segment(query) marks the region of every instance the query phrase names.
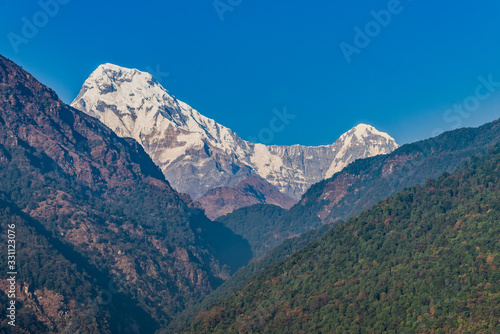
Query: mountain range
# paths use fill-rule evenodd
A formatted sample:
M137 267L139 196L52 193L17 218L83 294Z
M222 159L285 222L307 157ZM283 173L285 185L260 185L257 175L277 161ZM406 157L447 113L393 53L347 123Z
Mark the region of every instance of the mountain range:
M445 172L452 172L466 160L475 155L484 153L493 145L500 142L500 121L497 120L477 128L467 128L446 132L436 137L404 145L389 154L372 157L355 161L330 178L319 182L310 187L299 202L287 211L273 206L265 207L261 206L242 208L218 219L238 234L249 240L255 256L261 256L287 238L293 237L326 224L336 224L355 216L383 199L417 183L423 183L428 178L435 178Z
M482 156L469 159L463 167L451 174L445 173L437 179L428 179L424 185L416 185L381 201L368 210L329 231L321 238L289 257L268 266L259 274L252 276L238 289L208 309L196 315L186 327L177 333L413 333L496 333L500 327L500 207L498 197L500 190L500 145L495 145Z
M210 221L200 210L193 209L187 196L177 193L165 179L163 174L136 141L119 137L99 121L61 102L57 95L11 61L0 55L0 200L1 230L6 236L8 223L16 225L18 250L17 311L19 332L32 333L119 333L150 333L167 323L175 313L214 289L250 260L252 254L248 242L219 223ZM1 300L6 301L6 281L2 279ZM1 256L0 265L7 269L7 256ZM11 328L5 324L8 318L2 316L2 329Z
M175 332L191 324L197 314L220 302L231 293L240 289L254 276L262 272L272 265L285 260L325 234L335 226L361 213L379 200L386 198L415 184L421 184L454 170L477 155L483 155L500 143L500 119L477 128L465 128L446 132L437 137L402 146L390 154L356 161L331 178L314 185L308 190L301 201L289 210L271 205L255 205L237 210L218 219L237 234L244 236L249 241L255 257L260 257L235 274L221 286L177 317L170 329ZM326 212L325 207L333 213L321 219L321 212ZM392 170L392 174L382 173L382 170ZM344 179L351 179L352 183L347 183Z
M195 200L207 194L199 203L213 219L244 205L234 205L239 202L267 203L289 207L291 201L282 196L277 200L277 191L296 202L312 184L332 176L354 160L392 152L398 146L393 138L369 125L361 124L347 132L331 145L312 147L299 145L287 146L266 145L245 141L230 129L204 116L187 104L173 97L153 78L151 74L110 64L103 64L96 69L83 84L80 93L70 105L98 119L120 136L134 139L141 144L175 189L180 192L189 194ZM240 200L227 204L215 203L212 199L232 196L235 192L227 188L255 187L246 180L256 181L249 176L257 177L270 184L262 187L267 192L250 194L251 199L245 199L242 193L238 193ZM220 196L206 193L215 188Z
M65 104L50 90L13 62L0 55L0 233L15 226L17 283L16 288L16 331L7 324L6 308L0 309L0 331L7 333L298 333L390 332L433 333L494 332L500 325L499 247L500 119L479 127L448 131L436 137L399 147L390 136L362 123L344 134L334 144L316 147L253 144L171 96L150 74L109 64L102 65L88 78L71 107ZM9 303L7 280L0 282L0 302ZM0 266L7 268L7 256L0 257Z

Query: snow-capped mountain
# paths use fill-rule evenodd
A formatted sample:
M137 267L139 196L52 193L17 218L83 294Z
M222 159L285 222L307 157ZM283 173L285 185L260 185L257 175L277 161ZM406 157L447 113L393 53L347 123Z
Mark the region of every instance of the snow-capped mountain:
M174 188L180 192L189 193L195 200L210 190L217 187L234 187L251 175L256 175L264 179L284 194L296 200L313 184L331 176L356 159L389 153L398 147L393 138L369 125L361 124L345 133L331 145L313 147L297 145L283 146L256 144L244 140L231 130L202 115L191 107L173 97L148 73L133 69L129 69L110 64L105 64L98 67L85 82L79 94L70 105L100 120L120 136L133 138L138 141L161 169Z

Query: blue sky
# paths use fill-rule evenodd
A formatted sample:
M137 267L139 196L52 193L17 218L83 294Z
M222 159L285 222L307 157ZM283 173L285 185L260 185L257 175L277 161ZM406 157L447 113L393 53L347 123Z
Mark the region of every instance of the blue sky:
M449 4L428 0L308 1L215 0L195 1L119 1L114 2L66 0L29 1L0 0L0 53L18 63L56 91L65 102L70 102L77 94L84 80L99 64L109 62L127 67L164 72L159 79L171 94L191 105L205 115L232 129L245 139L254 138L267 143L317 145L331 143L341 134L359 122L368 123L391 134L400 144L426 138L441 131L463 126L476 126L500 117L500 83L500 57L500 2L492 0L476 2L461 0ZM297 116L271 138L259 136L263 129L268 128L276 109L281 111ZM346 57L340 46L349 45L355 52ZM58 8L42 5L58 1ZM36 31L25 28L26 23L35 25ZM356 26L365 36L356 38Z

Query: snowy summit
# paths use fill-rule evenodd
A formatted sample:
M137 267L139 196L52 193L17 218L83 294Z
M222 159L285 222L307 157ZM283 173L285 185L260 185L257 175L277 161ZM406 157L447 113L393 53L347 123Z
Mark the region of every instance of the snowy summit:
M334 174L356 159L389 153L398 147L393 138L369 125L361 124L348 131L331 145L312 147L299 145L283 146L256 144L243 140L230 129L204 116L187 104L176 99L148 73L109 64L103 64L96 69L84 83L80 92L71 105L76 108L100 120L120 136L133 138L139 142L157 165L161 168L167 179L176 190L189 194L195 199L201 196L209 190L218 187L233 187L250 175L256 175L266 180L284 194L296 200L313 184Z

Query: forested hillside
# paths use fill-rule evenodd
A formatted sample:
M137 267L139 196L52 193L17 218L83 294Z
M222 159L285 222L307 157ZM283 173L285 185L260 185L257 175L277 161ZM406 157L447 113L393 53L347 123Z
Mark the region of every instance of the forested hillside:
M300 202L287 211L274 212L272 207L258 206L263 215L253 208L238 210L219 219L236 233L246 238L257 256L274 247L287 238L295 236L326 223L333 223L350 218L369 208L379 201L417 183L421 184L428 178L436 178L445 172L452 172L466 160L475 155L484 153L492 146L500 141L500 119L477 128L465 128L447 132L437 137L402 146L390 154L357 160L330 178L315 184L304 194Z
M285 260L274 264L252 279L243 287L209 310L198 315L188 332L199 333L354 333L362 332L423 333L495 333L500 326L500 144L484 156L473 159L453 174L446 173L437 180L428 179L424 185L411 187L383 201L344 224L335 227L322 238Z
M256 258L260 257L276 245L275 237L273 234L273 228L279 220L287 211L279 206L261 204L257 204L236 210L229 214L218 218L217 220L229 228L235 233L242 236L249 241L252 248L253 254Z
M302 249L312 242L320 238L328 232L334 226L331 224L326 224L317 229L306 232L299 236L285 240L280 245L269 251L263 256L250 262L249 264L242 268L215 290L205 297L199 302L189 307L177 316L169 326L159 333L177 333L190 324L197 314L207 310L228 296L234 291L239 289L245 285L252 277L259 274L272 264L290 257L294 253Z

